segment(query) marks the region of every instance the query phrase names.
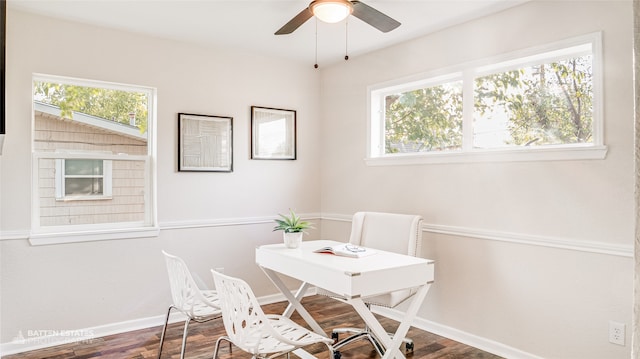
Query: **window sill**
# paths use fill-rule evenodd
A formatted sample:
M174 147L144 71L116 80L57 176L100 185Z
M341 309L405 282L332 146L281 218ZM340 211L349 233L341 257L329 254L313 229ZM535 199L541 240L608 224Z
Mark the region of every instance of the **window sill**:
M56 201L61 202L82 201L98 201L107 200L111 200L114 198L111 196L100 196L96 195L92 196L86 195L88 196L68 196L61 198L56 198Z
M562 147L528 148L484 150L479 150L452 152L412 153L407 154L387 155L379 157L370 157L365 159L366 166L374 166L410 165L425 164L443 164L466 163L501 162L553 161L582 160L592 160L605 159L607 152L607 146L564 146Z
M32 232L29 237L30 245L47 245L98 241L107 240L127 239L138 238L157 237L159 234L159 227L135 227L131 228L101 229L62 232Z

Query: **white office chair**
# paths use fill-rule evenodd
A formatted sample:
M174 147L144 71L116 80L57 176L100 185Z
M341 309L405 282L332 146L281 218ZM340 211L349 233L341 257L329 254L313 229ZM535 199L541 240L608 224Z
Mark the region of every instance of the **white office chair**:
M191 275L185 263L181 258L174 256L162 251L165 256L169 279L173 303L168 309L165 322L161 336L158 357L160 359L161 357L164 340L170 313L174 309L186 315L180 358L183 359L186 347L187 332L189 324L192 320L198 322L204 322L221 317L221 311L219 306L218 295L215 290L201 290L196 284Z
M349 243L360 246L368 247L396 253L407 254L411 256L420 256L422 233L422 217L418 215L411 215L370 212L356 212L353 217L351 233ZM363 328L337 328L332 331L332 337L336 342L334 346L335 351L354 341L361 339L369 339L380 356L384 354L385 349L371 331L367 327ZM362 299L368 307L375 305L393 308L408 299L416 293L416 289L405 289ZM405 350L413 351L414 343L410 338L404 338ZM328 295L337 299L342 299L337 294L320 291L320 294ZM352 335L339 341L339 336L343 333L351 333Z
M288 318L281 315L265 315L250 287L245 281L222 274L212 270L214 281L220 297L220 303L225 328L227 335L219 338L216 343L213 359L217 358L219 345L222 340L229 341L246 352L252 354L252 358L273 358L286 353L288 358L290 352L299 348L313 344L322 343L326 345L331 354L330 358L334 358L334 352L332 346L333 340L327 337L315 333L297 324Z

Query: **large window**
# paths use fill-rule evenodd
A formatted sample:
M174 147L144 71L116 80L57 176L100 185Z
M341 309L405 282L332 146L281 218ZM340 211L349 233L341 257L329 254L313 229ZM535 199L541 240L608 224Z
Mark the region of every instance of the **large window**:
M526 50L481 62L438 71L439 75L429 74L372 87L369 92L371 109L369 152L369 163L393 163L397 160L413 162L449 162L479 160L522 160L603 158L606 150L603 146L601 104L600 35L594 34L539 48Z
M150 88L42 75L36 75L33 84L33 168L32 243L39 244L71 241L149 236L157 233L155 210L155 199L153 161L153 135L155 90Z

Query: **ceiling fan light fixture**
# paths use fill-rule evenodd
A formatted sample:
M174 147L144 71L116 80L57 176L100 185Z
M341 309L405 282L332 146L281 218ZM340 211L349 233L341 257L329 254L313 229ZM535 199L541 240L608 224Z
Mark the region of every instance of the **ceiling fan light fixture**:
M349 0L314 0L309 7L314 16L315 16L320 20L327 23L336 23L343 20L353 12L353 6Z

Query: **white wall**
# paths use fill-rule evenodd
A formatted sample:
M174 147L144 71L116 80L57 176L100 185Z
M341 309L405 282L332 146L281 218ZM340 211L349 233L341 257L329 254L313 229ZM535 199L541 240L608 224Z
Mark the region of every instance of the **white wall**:
M633 122L630 1L535 2L375 53L351 58L348 62L316 71L306 66L229 49L213 49L55 20L9 10L7 49L7 136L0 162L1 343L8 343L19 331L83 329L148 318L159 320L170 301L164 265L159 253L163 248L186 258L199 280L211 286L208 269L217 266L248 280L259 296L277 292L253 264L253 247L280 239L264 219L291 206L303 213L323 212L322 236L346 240L350 226L343 220L357 210L380 210L423 214L427 223L423 255L437 260L436 282L419 314L419 324L512 357L577 358L629 358L630 342L624 348L607 343L608 320L630 324L632 287L633 199ZM603 31L605 55L605 141L610 151L603 161L580 161L367 167L365 163L366 87L375 83L595 31ZM26 241L30 224L31 76L33 72L152 86L158 89L158 214L161 237L34 247ZM234 116L234 170L233 174L176 172L177 112ZM249 161L249 106L253 105L298 109L298 161ZM217 226L237 219L250 223L245 225Z
M320 211L319 182L319 120L318 115L319 73L309 66L231 49L209 48L51 19L10 9L8 13L7 46L7 134L0 162L1 296L1 343L10 342L21 330L26 337L29 330L66 330L99 327L121 322L163 316L170 302L166 270L160 250L165 249L183 257L203 283L212 287L209 268L224 267L226 272L242 276L250 282L258 295L273 294L276 290L254 264L253 250L257 244L281 240L280 234L271 232L273 226L267 218L294 208L300 213L314 214ZM158 105L157 179L160 237L33 247L27 241L30 225L30 177L32 114L31 84L33 72L157 87ZM180 112L234 117L234 173L177 173L177 116ZM250 105L298 110L298 161L253 161L249 159ZM249 224L211 227L239 221Z
M630 334L632 298L634 220L632 22L632 1L540 1L527 4L365 56L354 57L347 62L322 70L322 211L328 217L340 218L359 210L395 211L422 214L427 222L423 255L436 260L436 282L419 314L431 328L513 356L528 354L545 358L628 358L630 354L630 335L624 348L607 342L609 320L625 323ZM439 164L404 166L367 167L363 160L366 154L367 86L398 78L560 40L597 31L603 31L604 63L604 101L605 143L609 149L605 160L504 163ZM324 225L322 234L344 235L349 227L338 222Z

